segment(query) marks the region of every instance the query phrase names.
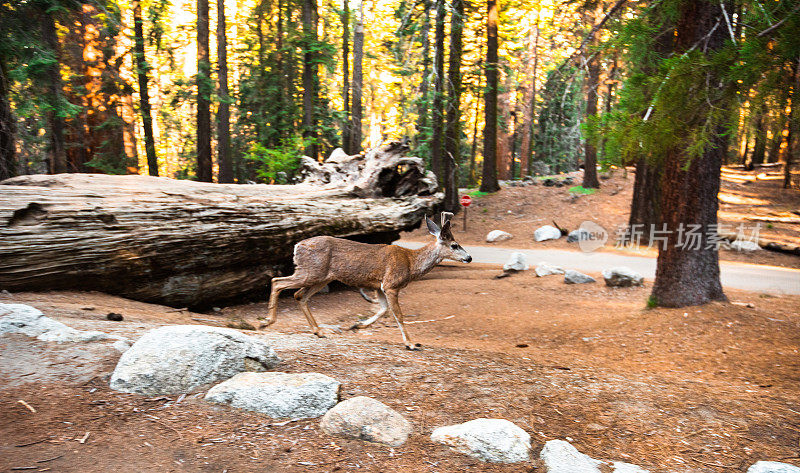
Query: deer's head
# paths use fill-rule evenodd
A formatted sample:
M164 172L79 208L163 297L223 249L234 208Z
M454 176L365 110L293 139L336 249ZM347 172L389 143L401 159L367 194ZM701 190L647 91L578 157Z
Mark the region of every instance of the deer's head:
M430 233L437 238L437 243L439 247L439 253L443 258L468 263L472 261L472 257L456 242L451 232L451 219L453 214L449 212L442 212L441 217L441 227L437 226L438 225L426 216L426 224Z

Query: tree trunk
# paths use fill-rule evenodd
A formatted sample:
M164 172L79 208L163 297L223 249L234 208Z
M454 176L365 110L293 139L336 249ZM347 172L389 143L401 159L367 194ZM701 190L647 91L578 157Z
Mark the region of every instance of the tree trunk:
M3 58L0 58L0 180L16 176L18 173L15 143L16 127L15 118L10 107L8 83L6 77L6 66Z
M142 118L144 135L145 135L145 146L149 175L154 176L159 175L157 158L154 137L148 83L148 73L150 68L146 60L142 13L140 0L134 0L133 5L134 31L135 40L134 45L134 53L139 90L140 100L140 110Z
M265 286L280 266L290 263L295 242L317 235L351 237L386 243L398 237L400 231L414 229L439 203L435 196L413 196L405 198L355 198L344 189L326 189L304 185L289 186L210 184L133 175L123 176L71 174L58 176L35 175L12 178L0 184L0 219L10 224L0 226L0 289L15 291L69 289L102 291L135 299L181 307L204 307L245 296L265 297Z
M438 180L439 186L443 187L445 178L443 167L443 145L444 131L443 124L444 120L443 113L444 85L444 61L445 7L445 0L436 0L436 10L434 44L434 93L432 110L431 163L431 167Z
M64 141L64 119L59 115L62 92L62 83L60 69L60 62L59 45L56 30L55 20L49 12L41 11L41 23L42 37L46 47L50 50L56 60L48 67L46 72L48 93L48 101L52 109L47 112L46 116L49 130L50 154L49 172L53 174L68 172L65 146Z
M225 5L225 0L217 0L217 49L218 63L219 105L217 115L217 145L219 172L218 183L234 183L231 158L230 141L230 100L228 82L227 47Z
M444 206L445 210L455 213L460 209L458 191L458 183L456 177L456 169L461 160L460 146L461 142L461 115L460 111L462 87L461 71L462 53L462 40L464 16L464 0L453 0L453 10L451 20L450 43L450 50L448 62L448 94L446 118L445 149L444 174L445 199Z
M347 154L351 154L350 146L351 142L350 137L351 130L350 129L350 89L349 52L350 33L349 29L350 23L350 19L349 0L343 0L343 13L341 18L343 30L342 42L343 46L342 58L343 66L343 79L342 94L344 109L344 121L342 125L342 148Z
M667 153L664 165L664 170L660 221L668 232L665 244L659 248L655 281L650 299L657 305L667 307L678 307L701 304L715 300L726 300L720 281L718 250L709 238L709 233L716 231L720 170L726 146L724 127L719 127L711 145L700 156L693 158L687 168L686 159L682 149L674 149ZM676 54L685 52L704 37L706 52L712 53L724 45L724 28L718 28L710 35L715 22L722 14L720 6L712 3L698 2L687 2L680 5L678 16L676 40ZM697 225L699 248L695 248L691 245L681 245L693 229L687 225ZM696 126L702 126L703 115L712 112L705 110L697 120ZM712 76L707 78L707 83L716 83L717 79Z
M529 174L530 161L532 156L534 136L534 118L536 115L536 96L537 88L536 77L538 66L538 43L540 32L538 14L535 26L535 31L533 47L533 62L532 71L530 75L530 87L526 96L526 105L525 114L523 122L520 157L520 176L523 177Z
M197 62L198 66L197 83L197 180L204 182L212 182L211 120L210 115L210 98L212 91L211 79L210 75L211 70L209 48L209 7L208 0L197 0Z
M758 108L754 126L755 140L752 157L748 166L750 169L754 169L755 165L764 163L766 155L766 130L764 120L766 110L763 104Z
M361 146L362 136L362 124L363 110L362 112L363 62L364 28L363 21L363 0L360 4L360 15L355 28L353 43L353 67L352 90L352 107L351 144L349 149L349 153L357 154L362 150Z
M303 84L303 136L307 141L305 153L314 159L318 159L319 153L317 139L316 113L317 99L317 82L318 84L316 54L313 49L317 40L317 7L316 0L303 0L302 13L303 32L305 39L305 45L302 80Z
M652 231L660 220L661 187L662 183L662 167L660 163L649 163L646 158L640 158L636 164L634 187L628 226L628 232L625 236L626 240L634 244L639 243L647 243L651 242ZM642 237L639 242L635 241L637 235Z
M586 80L586 105L584 123L588 122L597 115L599 78L600 74L600 63L598 54L593 54L586 64L587 73ZM584 147L584 173L582 186L585 188L599 188L600 185L597 174L597 150L595 145L588 140L585 140ZM598 10L601 8L600 1L589 3L587 19L588 23L594 25L596 22ZM596 46L597 40L593 38L591 44Z
M472 133L472 141L470 155L469 178L468 184L470 188L477 184L476 167L476 160L478 140L477 142L478 134L478 123L480 111L480 106L481 100L476 94L475 103L475 114ZM478 89L480 89L480 82L478 85Z
M497 0L487 0L487 45L486 68L487 87L485 95L485 115L483 172L480 190L484 192L497 192L500 188L498 184L496 163L497 157L497 109L498 87L498 9Z
M798 96L800 85L800 57L798 57L798 61L792 64L792 76L793 80L791 98L791 107L788 116L788 126L787 145L785 157L783 188L789 189L792 185L792 171L793 157L796 152L800 152L800 145L795 143L800 137L800 120L798 119L796 109L799 101Z

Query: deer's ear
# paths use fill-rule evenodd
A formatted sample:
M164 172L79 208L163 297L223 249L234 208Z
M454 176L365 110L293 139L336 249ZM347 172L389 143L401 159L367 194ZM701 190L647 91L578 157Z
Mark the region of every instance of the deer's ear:
M427 227L429 232L430 233L434 236L438 238L441 232L440 228L430 219L426 216L425 218Z
M446 237L450 239L452 239L451 226L451 222L448 220L443 224L441 229L440 234L442 237Z

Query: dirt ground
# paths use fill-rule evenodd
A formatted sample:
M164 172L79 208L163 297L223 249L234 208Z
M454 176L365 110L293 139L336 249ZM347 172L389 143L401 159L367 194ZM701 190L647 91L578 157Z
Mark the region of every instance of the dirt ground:
M604 227L610 234L609 243L601 250L656 257L658 253L654 249L624 250L614 248L616 230L628 222L634 179L633 167L628 170L617 169L606 175L607 179L601 180L601 187L594 194L572 197L568 186L560 187L529 186L504 188L496 194L475 197L467 212L467 231L463 232L463 213L456 216L453 223L455 238L463 245L486 245L485 237L493 229L505 230L515 236L511 239L491 245L512 248L568 249L577 250L577 244L567 243L565 239L534 242L533 232L542 225L552 225L554 221L560 226L569 230L577 229L583 221L592 221ZM724 167L722 174L719 216L720 229L734 234L741 223L746 237L751 235L756 224L760 224L758 234L761 238L800 248L800 214L794 213L800 211L800 189L782 189L781 173L759 169L749 172L741 169ZM720 253L720 260L800 268L800 257L770 251L744 252L722 249ZM424 227L403 236L404 239L421 241L428 238ZM573 176L575 186L582 182L582 170L562 176ZM757 221L752 218L763 218L789 221Z
M568 287L558 275L537 279L531 270L498 280L499 266L447 263L411 285L400 295L411 337L424 346L421 352L404 351L397 327L386 317L367 330L337 332L322 340L311 335L301 311L288 293L280 301L278 323L256 335L270 341L283 360L278 370L290 372L316 371L335 377L343 384L342 397L373 396L404 414L416 428L406 445L394 448L326 436L319 428L319 419L281 423L257 414L203 403L203 389L184 397L168 396L147 397L117 393L108 389L108 378L120 354L105 343L65 344L43 343L19 335L0 336L0 471L119 472L325 472L329 471L492 472L544 471L539 464L491 465L453 452L429 440L432 429L481 417L507 418L532 434L535 457L546 440L565 439L594 458L631 462L657 472L742 472L759 459L800 464L800 296L779 296L727 290L731 302L680 309L645 309L650 287L613 289L599 283ZM534 229L553 220L572 230L584 220L594 220L609 228L626 220L633 178L617 171L598 193L569 204L567 188L525 187L475 199L466 235L455 225L455 236L463 244L483 244L487 232L498 227L516 235L501 247L570 248L564 240L536 244L531 240ZM75 328L101 330L135 339L146 330L164 324L204 324L225 326L265 314L266 303L243 304L201 314L94 293L53 292L0 294L0 302L28 303ZM747 221L746 216L780 214L799 208L797 191L783 192L774 181L726 170L720 215L727 222ZM309 302L319 322L334 331L376 311L353 290L336 288L330 293L317 295ZM798 268L800 258L763 251L748 255L724 251L721 258ZM797 225L776 222L767 234L790 242L800 238ZM109 311L123 314L124 322L106 321ZM407 237L414 239L428 238L420 229Z
M532 434L535 456L546 440L568 438L580 450L596 458L633 462L656 472L708 472L743 471L756 460L779 460L800 465L800 362L797 355L800 344L800 296L762 297L758 294L727 291L732 301L752 304L756 307L717 303L689 309L644 309L648 288L611 289L599 284L566 287L558 276L537 278L530 271L497 281L498 267L453 264L443 265L405 290L400 300L409 316L410 335L425 348L419 352L404 351L397 328L386 317L367 330L314 338L293 298L281 297L278 323L260 335L270 341L284 360L279 369L290 372L316 371L335 377L343 383L343 398L364 395L375 397L403 413L416 427L408 443L396 449L326 436L315 419L274 426L272 419L231 408L207 405L194 395L149 398L110 391L106 381L119 355L102 343L53 345L18 336L0 337L0 471L22 466L66 472L147 471L247 472L252 471L542 471L537 464L491 465L452 452L428 439L433 428L481 417L506 418ZM133 338L157 324L200 323L222 326L265 313L265 303L231 307L207 314L195 314L96 293L22 293L0 297L0 302L26 302L76 328L104 330ZM376 309L350 289L315 295L310 304L320 323L344 328ZM105 313L123 313L125 322L106 322ZM26 400L37 412L31 412L17 400Z

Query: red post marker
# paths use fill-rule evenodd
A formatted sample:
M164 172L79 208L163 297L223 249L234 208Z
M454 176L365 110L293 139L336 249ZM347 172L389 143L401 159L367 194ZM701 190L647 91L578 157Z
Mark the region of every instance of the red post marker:
M463 195L460 199L460 203L464 208L463 226L463 230L465 233L467 229L466 225L467 221L467 208L471 205L472 201L472 198L468 195Z

